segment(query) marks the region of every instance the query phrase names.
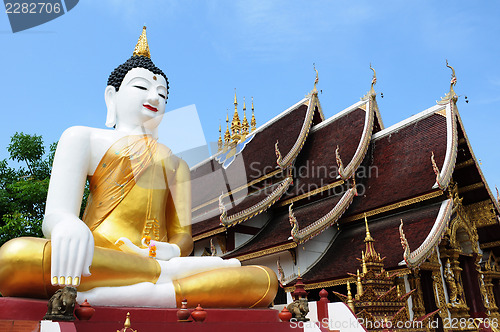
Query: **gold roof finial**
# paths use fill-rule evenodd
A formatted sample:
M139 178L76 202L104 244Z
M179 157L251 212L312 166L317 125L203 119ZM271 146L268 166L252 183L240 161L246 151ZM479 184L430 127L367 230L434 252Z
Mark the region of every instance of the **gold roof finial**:
M134 49L133 56L144 56L148 58L151 58L148 44L146 34L146 26L143 26L143 30Z
M355 311L354 302L353 304L353 299L350 286L350 282L348 280L347 285L347 304L352 311L354 312Z
M316 73L315 81L314 82L314 86L312 92L312 94L316 94L316 96L318 92L317 87L317 83L319 82L318 71L315 67L315 63L313 63L313 67Z
M241 130L242 135L246 135L249 133L248 128L249 130L249 125L248 121L246 117L246 108L245 97L243 97L244 102L243 107L244 116L242 121Z
M369 91L360 99L363 100L368 100L369 97L375 98L376 97L376 93L374 89L374 87L377 81L375 69L371 66L371 62L369 67L373 72L372 80L371 83L371 87Z
M124 327L120 330L117 330L117 332L136 332L138 331L134 330L130 327L131 325L130 317L130 313L128 312L127 312L126 317L126 319L124 323Z
M357 269L357 280L356 278L357 292L356 296L359 300L359 298L363 293L363 289L362 285L361 280L359 269Z
M301 277L300 268L298 265L298 277Z
M365 212L364 216L365 224L366 234L364 242L373 242L374 240L371 235L369 229L366 214Z
M227 143L229 142L231 137L229 129L229 124L228 109L226 109L227 114L226 115L226 129L224 137L224 141Z
M375 69L371 66L371 62L370 64L370 68L373 72L373 76L372 79L370 93L371 91L372 95L375 95L376 94L374 88L374 86L376 83L377 82L376 73Z
M457 81L455 71L453 67L449 65L447 59L446 60L446 66L452 70L452 73L450 83L450 88L449 92L437 103L442 105L447 104L450 100L454 100L455 101L455 103L458 98L454 90L454 86L456 85Z
M223 144L221 130L221 124L219 119L219 130L218 147L218 152L220 152L223 148Z
M254 109L253 96L250 98L252 98L251 111L252 109L251 126L251 132L255 131L256 129L256 121L254 113Z
M231 137L235 142L239 141L240 137L241 129L241 124L238 113L237 106L238 105L237 100L236 93L236 89L235 87L234 104L235 108L231 125Z

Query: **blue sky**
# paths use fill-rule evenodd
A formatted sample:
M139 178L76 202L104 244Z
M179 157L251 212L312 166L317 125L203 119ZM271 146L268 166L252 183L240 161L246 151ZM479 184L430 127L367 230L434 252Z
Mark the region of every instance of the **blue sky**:
M2 119L0 126L0 159L8 157L6 147L15 131L43 135L47 144L57 140L65 128L75 125L104 127L106 112L103 95L107 77L112 70L130 56L144 23L148 28L148 38L153 61L166 72L171 86L167 111L194 104L207 141L217 141L219 120L225 121L226 107L232 114L234 87L241 106L243 97L254 96L257 122L262 124L304 97L312 88L314 79L313 62L319 71L320 99L325 115L329 117L359 100L369 88L371 79L370 61L377 71L376 91L384 94L378 101L384 123L387 127L430 107L449 90L450 70L445 67L445 58L455 67L458 81L455 91L461 96L458 107L469 138L491 189L500 184L499 122L500 69L497 64L500 53L499 34L500 3L493 1L279 1L223 1L81 0L73 10L46 24L13 35L5 12L0 14L1 70L2 85L0 92ZM185 129L183 138L166 144L173 145L193 139L200 141L199 125L187 123L174 125Z

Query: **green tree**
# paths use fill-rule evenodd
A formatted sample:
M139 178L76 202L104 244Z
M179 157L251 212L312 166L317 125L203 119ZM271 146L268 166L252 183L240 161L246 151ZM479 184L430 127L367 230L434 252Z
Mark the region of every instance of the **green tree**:
M6 158L0 161L0 245L15 237L26 236L43 237L41 227L45 210L45 205L51 171L57 144L52 142L47 153L41 136L25 134L21 132L13 135L7 149L10 155L10 159L19 163L17 168L10 167ZM89 191L87 182L85 189L80 215L83 213Z
M50 175L56 144L50 145L49 151L46 155L42 137L37 135L29 135L22 133L15 133L11 138L11 142L7 148L11 160L16 161L21 165L17 168L10 167L6 159L0 161L0 245L12 238L22 236L42 236L41 225L43 218Z

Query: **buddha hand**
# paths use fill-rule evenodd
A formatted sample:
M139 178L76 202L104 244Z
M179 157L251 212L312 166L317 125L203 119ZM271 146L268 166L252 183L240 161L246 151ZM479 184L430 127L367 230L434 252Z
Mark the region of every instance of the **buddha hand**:
M90 271L89 269L92 262L94 247L94 239L90 230L81 220L75 218L62 220L53 228L50 236L51 240L51 283L54 285L69 285L78 286L80 283L81 276L90 276Z
M149 248L140 248L134 244L127 238L121 237L114 243L119 247L124 246L126 250L130 250L142 256L146 257L150 256L150 249L152 246L156 246L156 259L166 261L172 259L170 258L179 257L181 252L179 246L170 243L150 240Z

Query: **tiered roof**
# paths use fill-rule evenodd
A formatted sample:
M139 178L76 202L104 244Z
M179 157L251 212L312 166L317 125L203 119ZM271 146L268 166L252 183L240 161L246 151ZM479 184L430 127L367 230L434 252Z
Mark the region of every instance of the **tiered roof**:
M320 285L345 276L356 267L355 257L364 245L358 234L364 230L363 216L369 217L372 234L385 239L376 249L387 258L385 262L386 269L398 269L403 260L412 268L420 265L439 242L454 211L455 204L449 195L453 186L463 199L462 204L467 209L485 209L491 212L489 219L476 222L480 244L492 246L498 240L500 209L485 181L466 136L456 105L457 98L453 90L456 79L453 75L448 94L436 105L394 126L384 129L378 109L373 88L376 78L372 82L372 88L362 100L329 119L324 120L317 94L316 85L311 94L257 130L251 140L227 168L216 160L217 156L195 167L191 172L195 188L193 192L193 231L196 240L210 237L269 209L269 219L252 239L224 256L246 260L290 249L316 236L329 227L337 223L341 233L332 240L329 248L318 262L302 275L308 285ZM406 238L406 253L400 245L400 235ZM402 218L403 224L401 235L399 229Z

